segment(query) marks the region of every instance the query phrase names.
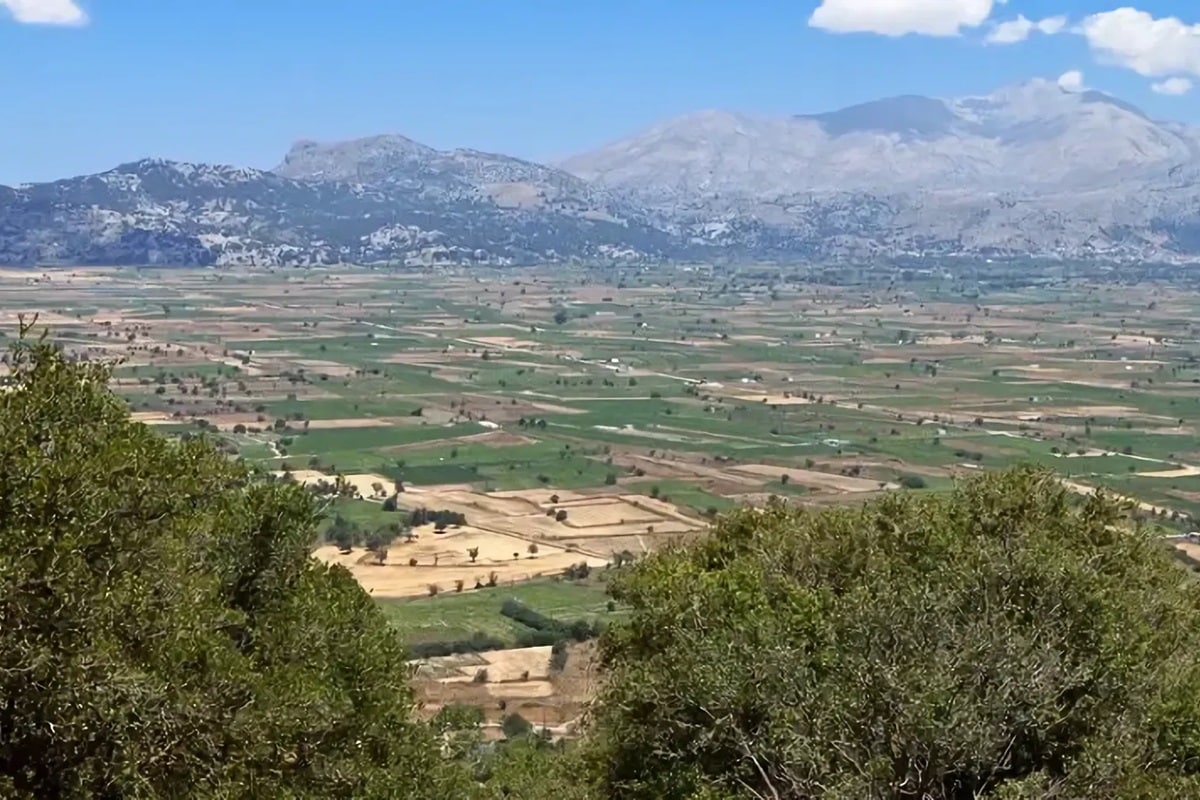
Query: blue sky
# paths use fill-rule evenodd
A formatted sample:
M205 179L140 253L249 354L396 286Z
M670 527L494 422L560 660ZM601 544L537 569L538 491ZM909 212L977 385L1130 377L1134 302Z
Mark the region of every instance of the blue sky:
M272 167L297 138L331 140L393 131L441 148L467 146L544 160L596 146L665 117L708 107L771 114L816 112L893 94L959 95L984 93L1006 83L1081 71L1084 84L1135 102L1153 116L1200 123L1200 89L1185 91L1200 74L1200 3L1189 0L1136 0L1138 6L1110 16L1120 3L1059 0L890 0L891 15L881 15L882 0L619 0L556 2L541 0L205 0L0 0L0 95L6 119L0 127L0 183L43 180L106 169L147 155Z

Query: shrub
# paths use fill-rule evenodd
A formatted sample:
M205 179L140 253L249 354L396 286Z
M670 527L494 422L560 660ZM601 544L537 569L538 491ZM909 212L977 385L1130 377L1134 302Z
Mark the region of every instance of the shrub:
M602 796L637 798L713 796L727 797L1135 798L1200 796L1200 583L1185 578L1151 530L1130 530L1121 505L1103 496L1075 497L1051 473L1024 469L978 476L943 494L893 493L863 507L815 511L779 505L731 513L719 522L708 542L651 555L619 579L613 592L632 609L616 635L601 639L601 662L608 676L597 699L593 733L603 752Z
M532 724L518 713L513 713L505 715L501 722L501 729L504 735L508 739L514 739L530 735L534 729Z
M493 636L480 632L475 632L468 639L414 643L408 646L409 657L416 659L426 659L466 653L482 652L505 649L509 646L508 642Z
M554 674L561 673L565 667L567 662L569 652L565 641L560 640L554 643L551 648L549 664L549 671Z

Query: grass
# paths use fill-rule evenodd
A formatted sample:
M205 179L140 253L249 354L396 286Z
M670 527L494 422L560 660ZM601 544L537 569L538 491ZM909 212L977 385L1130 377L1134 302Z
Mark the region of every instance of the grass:
M338 515L370 531L377 530L407 520L407 515L402 512L392 512L384 511L381 503L342 498L333 501L319 527L319 531L323 534Z
M651 495L656 487L660 498L682 507L690 508L701 514L707 514L710 509L721 512L736 508L738 504L728 498L713 494L686 481L674 480L653 480L647 479L628 483L624 488L632 492ZM781 467L781 474L785 470Z
M485 633L515 645L517 635L527 629L499 613L505 599L513 598L544 614L565 621L580 619L605 619L617 616L620 612L608 612L608 600L601 577L585 581L541 580L521 584L455 593L444 593L435 597L406 600L378 599L377 603L406 644L464 639L476 632Z

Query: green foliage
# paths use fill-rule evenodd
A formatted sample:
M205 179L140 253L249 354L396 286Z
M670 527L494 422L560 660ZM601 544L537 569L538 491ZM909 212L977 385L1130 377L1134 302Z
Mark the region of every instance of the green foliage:
M440 709L431 722L431 727L441 739L447 756L457 761L471 757L476 749L484 743L481 728L483 721L482 711L478 707L453 704L449 704Z
M507 739L512 739L533 734L534 729L533 725L518 713L509 713L501 720L501 729Z
M568 638L581 642L594 638L602 632L604 626L598 621L593 622L585 619L580 619L566 622L547 616L512 598L508 598L503 603L500 610L501 614L527 627L540 636L530 636L531 644L550 644Z
M419 527L432 522L438 530L443 530L448 527L465 525L467 521L465 515L461 513L444 509L440 510L432 510L422 507L411 510L408 516L408 525L412 527Z
M70 363L46 345L21 345L13 351L10 390L0 393L0 741L0 793L12 798L447 797L460 790L462 778L448 770L427 727L413 720L404 651L382 615L345 570L323 566L309 557L319 515L310 493L286 483L254 484L245 471L200 441L172 442L129 420L125 405L106 390L107 372L99 366Z
M542 737L525 735L506 740L498 744L493 752L478 763L476 772L482 782L481 799L491 800L600 800L600 796L589 777L595 772L594 766L588 763L586 754L582 749L550 744Z
M510 646L510 642L482 632L475 632L466 638L413 643L408 646L409 655L415 659L422 659L447 656L456 654L482 652L504 649Z
M565 668L569 655L569 651L565 640L561 640L552 644L549 662L549 671L552 673L561 673Z
M973 478L945 496L896 493L863 508L814 511L775 505L722 517L710 542L649 557L617 581L616 594L633 608L627 623L612 627L601 641L606 680L596 707L594 751L609 798L730 796L793 798L1128 798L1200 796L1200 589L1146 532L1128 530L1117 504L1098 496L1079 503L1047 473L1018 470Z

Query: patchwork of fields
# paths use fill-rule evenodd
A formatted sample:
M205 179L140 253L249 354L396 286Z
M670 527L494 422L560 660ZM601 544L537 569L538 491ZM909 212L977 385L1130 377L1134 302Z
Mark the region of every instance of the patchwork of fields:
M112 384L139 419L173 435L205 434L264 472L307 483L343 481L353 489L332 503L314 554L345 566L399 621L405 608L446 608L472 594L508 594L555 581L563 619L596 614L596 582L575 579L672 542L701 536L710 518L730 508L775 496L810 505L858 503L885 491L941 491L960 473L1026 462L1050 467L1080 493L1103 487L1135 500L1142 515L1184 532L1200 512L1200 295L1185 286L1149 280L1130 285L1066 279L1021 287L921 274L833 285L814 269L694 267L631 269L556 267L539 269L410 271L382 269L202 270L0 270L0 332L15 336L19 315L36 314L55 340L82 357L116 361ZM409 523L421 508L455 515L455 524Z

